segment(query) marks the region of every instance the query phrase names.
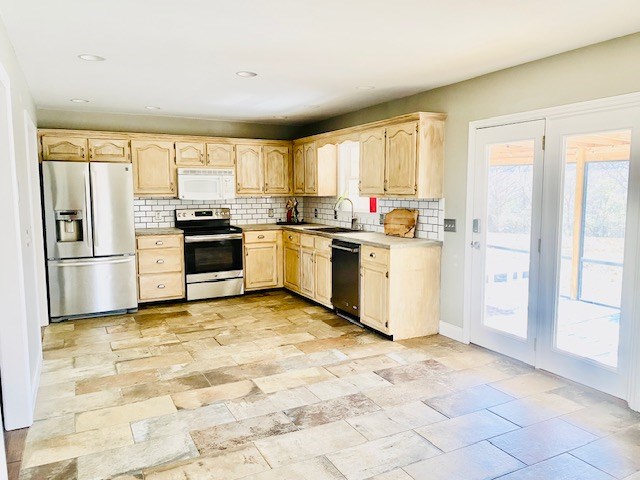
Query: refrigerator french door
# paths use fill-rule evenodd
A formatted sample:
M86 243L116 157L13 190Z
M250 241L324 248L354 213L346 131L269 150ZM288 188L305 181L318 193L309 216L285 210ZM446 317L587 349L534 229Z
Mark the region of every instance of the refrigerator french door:
M62 320L69 317L93 315L137 309L135 254L135 235L133 221L133 194L131 165L117 163L43 162L43 190L47 248L50 314L53 321Z

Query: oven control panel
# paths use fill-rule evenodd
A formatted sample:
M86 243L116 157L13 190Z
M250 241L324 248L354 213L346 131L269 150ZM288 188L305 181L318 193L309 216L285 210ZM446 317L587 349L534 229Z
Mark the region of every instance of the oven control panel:
M191 221L219 219L230 219L230 208L220 208L218 209L192 209L176 210L176 219L182 221Z

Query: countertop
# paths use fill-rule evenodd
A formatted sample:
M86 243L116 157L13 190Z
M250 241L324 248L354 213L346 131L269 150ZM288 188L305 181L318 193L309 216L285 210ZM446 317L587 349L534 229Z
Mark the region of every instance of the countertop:
M382 233L373 232L357 231L345 233L331 233L314 231L318 228L327 227L331 225L316 224L310 223L308 224L294 225L259 224L241 225L237 225L245 231L274 230L284 230L301 232L313 234L333 239L348 241L358 244L387 248L395 248L430 247L441 246L443 242L419 238L405 238L392 236L388 236Z
M135 236L158 235L172 235L183 234L183 230L176 228L145 228L141 229L135 229Z

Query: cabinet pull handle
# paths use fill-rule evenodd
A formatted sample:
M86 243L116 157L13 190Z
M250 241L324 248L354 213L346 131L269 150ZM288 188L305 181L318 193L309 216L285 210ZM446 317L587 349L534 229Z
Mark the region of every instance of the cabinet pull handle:
M156 287L159 289L164 289L165 287L165 285L164 284L160 284Z
M159 240L154 243L157 245L162 245L165 243L161 240Z
M158 264L164 264L165 262L165 260L163 259L159 259L155 262Z
M264 239L265 238L264 235L258 235L258 237L256 238L260 239Z
M372 252L371 254L370 252L370 257L372 258L376 258L376 254Z

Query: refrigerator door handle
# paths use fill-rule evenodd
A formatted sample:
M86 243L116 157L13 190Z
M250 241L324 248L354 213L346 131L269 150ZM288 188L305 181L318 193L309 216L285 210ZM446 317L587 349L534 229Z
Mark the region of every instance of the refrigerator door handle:
M133 261L133 256L124 256L126 257L115 259L103 260L97 259L89 261L85 260L73 261L75 260L69 261L64 260L56 262L56 267L71 267L92 266L98 264L104 265L105 264L116 264L127 263Z
M99 236L98 233L98 229L95 224L95 215L92 220L93 240L94 253L99 246L99 242L98 240ZM96 174L92 171L89 177L90 177L90 181L91 191L95 193L97 190L95 183ZM88 201L88 210L93 210L92 205L89 198Z

